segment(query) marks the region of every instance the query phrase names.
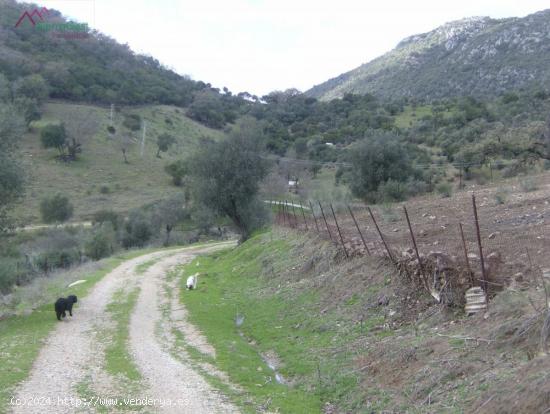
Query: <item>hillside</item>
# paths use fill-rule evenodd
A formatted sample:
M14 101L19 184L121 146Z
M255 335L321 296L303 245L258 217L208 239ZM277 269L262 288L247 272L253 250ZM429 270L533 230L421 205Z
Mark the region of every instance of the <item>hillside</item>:
M127 154L128 164L124 163L118 140L110 136L107 127L109 123L109 109L103 107L50 102L44 105L42 120L33 123L30 132L25 135L21 145L28 182L25 199L15 213L27 224L39 222L39 202L45 196L60 192L67 194L75 207L75 221L88 220L95 211L103 209L113 209L118 212L125 212L160 199L166 198L176 191L182 191L171 183L171 179L164 170L165 165L183 156L207 138L218 139L223 136L222 132L210 129L184 116L179 109L168 106L148 106L125 109L116 113L115 118L122 118L124 114L137 114L148 124L143 159L140 154L141 131L135 132ZM67 123L90 112L94 121L89 133L81 135L82 151L76 162L66 163L58 161L56 149L42 149L39 133L42 127L48 124ZM157 136L167 132L176 138L176 143L157 159Z
M136 54L126 45L122 45L100 33L91 30L84 39L71 39L59 38L55 33L41 31L26 21L17 27L15 25L22 13L36 9L36 5L15 2L14 0L0 0L0 72L10 80L34 74L40 74L48 83L51 96L55 98L94 102L135 104L155 102L176 105L187 105L193 100L193 92L205 87L204 83L191 80L163 67L158 61L150 57ZM51 9L45 17L48 23L67 23L61 12Z
M413 97L418 98L439 98L457 96L495 96L510 90L539 88L550 80L550 9L521 18L513 18L498 20L485 17L469 18L445 24L430 32L411 36L403 40L391 51L380 57L314 87L308 91L307 95L325 100L342 97L346 93L370 93L387 98Z

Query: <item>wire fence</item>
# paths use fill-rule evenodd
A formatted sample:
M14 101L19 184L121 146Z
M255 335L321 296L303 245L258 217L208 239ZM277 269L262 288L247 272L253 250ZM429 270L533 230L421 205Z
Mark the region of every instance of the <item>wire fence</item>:
M462 295L469 287L480 286L489 297L502 288L515 284L522 285L539 280L542 275L550 276L550 241L548 237L550 221L544 219L550 214L550 207L543 191L536 196L518 195L505 206L493 200L488 190L481 190L476 193L461 192L451 198L432 199L429 203L422 202L390 206L373 206L313 201L294 203L283 201L275 202L276 223L303 232L314 232L338 245L344 258L360 256L386 257L407 277L427 289L437 300L444 300L440 294L451 286L454 294Z

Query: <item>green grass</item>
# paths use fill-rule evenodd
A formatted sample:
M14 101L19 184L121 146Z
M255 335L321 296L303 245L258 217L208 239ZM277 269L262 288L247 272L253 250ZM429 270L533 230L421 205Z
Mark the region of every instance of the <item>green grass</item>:
M137 113L147 122L147 136L143 158L140 157L140 149L141 131L134 132L135 143L129 149L128 157L130 164L125 164L117 141L107 131L109 110L89 105L76 105L61 103L47 103L43 109L43 119L33 123L31 131L25 135L21 143L21 148L28 177L28 185L24 201L17 210L18 217L26 224L35 224L41 222L38 207L41 199L56 192L66 193L75 207L74 221L88 220L94 212L103 209L112 209L118 212L124 212L166 197L172 192L176 191L164 169L166 164L187 154L207 138L220 139L224 136L222 132L207 128L185 117L182 111L173 107L152 105L138 109L124 109L122 113ZM42 149L40 142L40 128L47 124L68 121L73 117L82 116L83 113L93 113L97 121L97 128L91 136L84 136L80 138L83 150L78 161L69 164L58 162L55 158L57 151ZM160 159L156 157L156 144L157 136L163 133L172 134L177 140L176 144ZM103 195L100 188L108 184L109 193ZM123 115L117 113L117 118L121 121ZM173 124L167 124L165 119L171 119Z
M9 318L0 322L0 413L5 412L13 391L18 383L24 380L28 375L35 359L46 338L58 322L55 317L52 304L49 303L38 308L29 315L22 315ZM153 251L158 249L147 249L127 253L104 260L100 269L88 275L83 275L88 282L72 287L70 291L79 297L85 297L92 287L108 273L125 261Z
M114 328L108 335L110 342L105 351L106 362L105 367L107 372L113 375L121 374L131 381L137 381L141 379L141 375L138 370L128 350L129 332L129 325L131 313L136 304L140 289L136 288L126 294L123 289L118 292L113 296L117 299L107 306L107 312L109 312L115 324Z
M273 412L290 413L309 413L320 412L325 401L330 401L350 395L350 391L357 387L357 377L342 367L349 366L351 356L348 352L330 353L329 349L342 347L363 334L381 320L376 316L366 320L362 333L358 325L339 328L340 316L336 311L325 312L320 318L320 298L316 291L309 289L296 290L280 285L280 280L271 280L264 272L263 263L271 262L275 273L295 266L296 257L291 253L292 247L287 241L271 237L271 232L256 236L237 248L199 258L183 268L180 281L181 301L186 305L191 322L201 330L216 350L216 360L211 359L196 352L190 352L191 356L214 364L229 375L231 381L246 390L246 395L237 396L237 402L247 411L252 411L269 401L269 410ZM274 374L261 356L274 352L283 364L276 370L286 379L288 385L277 384ZM194 291L185 291L184 284L187 276L200 271L199 288ZM235 327L236 314L245 315L245 321L240 328ZM359 305L356 300L352 300L348 307ZM251 407L250 398L257 405Z

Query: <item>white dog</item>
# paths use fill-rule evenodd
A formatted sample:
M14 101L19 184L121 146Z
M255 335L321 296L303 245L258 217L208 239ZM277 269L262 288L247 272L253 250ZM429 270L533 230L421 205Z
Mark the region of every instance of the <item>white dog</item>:
M187 290L192 290L197 288L198 280L198 273L188 277L187 280L186 284Z

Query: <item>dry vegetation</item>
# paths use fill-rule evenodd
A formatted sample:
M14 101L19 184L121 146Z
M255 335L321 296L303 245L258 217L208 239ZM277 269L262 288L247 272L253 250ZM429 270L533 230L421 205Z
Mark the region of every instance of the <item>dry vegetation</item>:
M443 301L439 305L424 286L401 204L374 208L374 214L399 265L397 271L388 259L381 259L386 253L368 213L359 206L354 210L375 259L367 255L351 219L342 207L338 215L351 259L346 260L342 248L337 248L328 262L320 262L315 232L310 232L302 265L299 280L288 280L297 291L307 287L320 290L323 299L318 317L332 307L344 314L348 329L361 329L372 320L381 317L375 325L365 329L365 336L352 339L343 348L332 351L350 355L348 369L356 373L364 407L395 412L481 412L494 413L545 412L550 406L548 347L549 315L544 285L550 275L548 227L550 175L544 174L527 178L523 177L483 187L472 186L450 198L430 196L413 199L406 202L423 263L423 271L430 281L443 257L448 262L443 275L452 284L443 290ZM470 265L474 275L473 285L479 285L481 271L472 208L471 191L476 193L483 246L489 280L490 301L488 311L469 317L464 314L464 291L473 284L466 265L458 223L463 224ZM341 412L341 404L328 401L326 412ZM339 240L336 226L330 229L335 240ZM504 202L498 198L504 187L507 193ZM360 303L357 307L346 306L350 301ZM319 227L325 228L319 211ZM325 241L328 237L326 231L319 236ZM335 222L325 210L330 223Z

